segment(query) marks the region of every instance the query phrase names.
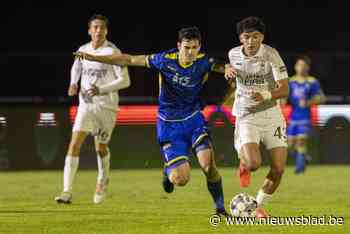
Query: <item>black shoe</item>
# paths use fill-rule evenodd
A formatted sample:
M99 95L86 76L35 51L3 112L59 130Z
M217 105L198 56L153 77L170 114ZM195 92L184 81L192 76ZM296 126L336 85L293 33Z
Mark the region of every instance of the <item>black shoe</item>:
M225 217L232 217L232 215L227 212L224 208L220 208L222 209L216 209L216 215L222 216Z
M172 193L174 189L174 184L172 183L171 182L168 177L164 169L162 183L163 188L166 193Z

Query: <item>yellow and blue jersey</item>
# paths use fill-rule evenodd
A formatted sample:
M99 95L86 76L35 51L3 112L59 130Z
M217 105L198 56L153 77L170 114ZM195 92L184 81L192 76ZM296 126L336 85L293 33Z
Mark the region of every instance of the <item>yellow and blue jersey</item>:
M319 82L315 78L310 76L303 78L296 76L292 76L289 82L290 95L289 93L289 101L293 109L291 116L291 121L299 121L303 120L306 121L310 121L310 107L302 105L301 106L302 102L306 102L309 101L316 96L321 94L321 90Z
M212 70L213 64L209 59L209 57L203 53L199 53L195 61L187 66L180 65L178 59L178 49L171 49L171 50L151 55L146 57L147 66L159 71L159 106L158 117L165 121L181 121L192 117L203 108L203 104L200 95L203 86L208 77L208 72Z

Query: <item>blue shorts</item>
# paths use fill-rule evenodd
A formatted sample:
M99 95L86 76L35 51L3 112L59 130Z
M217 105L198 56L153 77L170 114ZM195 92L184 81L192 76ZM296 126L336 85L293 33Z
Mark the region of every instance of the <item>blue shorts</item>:
M161 149L161 153L164 159L165 166L170 169L175 167L187 161L191 150L197 152L211 147L209 130L205 119L201 112L199 112L195 115L187 120L176 122L171 122L158 119L157 126L157 136Z
M289 125L287 129L287 133L288 137L307 137L311 129L311 122L308 120L291 120Z

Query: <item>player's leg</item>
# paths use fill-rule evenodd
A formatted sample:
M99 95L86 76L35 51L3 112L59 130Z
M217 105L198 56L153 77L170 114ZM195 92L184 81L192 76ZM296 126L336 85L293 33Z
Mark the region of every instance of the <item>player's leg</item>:
M256 198L258 206L257 212L257 216L263 217L267 215L265 211L261 208L271 200L273 194L276 190L280 184L284 170L286 165L287 157L287 147L277 147L269 150L270 162L270 169L266 177L260 190L259 190Z
M199 164L202 170L206 177L207 188L214 202L215 206L215 210L217 214L226 216L228 214L225 209L224 202L224 196L223 192L222 179L220 174L216 166L214 153L209 133L204 116L202 114L198 114L188 121L186 128L189 129L189 134L191 135L191 139L192 149L195 155L197 156Z
M68 150L65 161L63 180L63 191L61 195L54 199L59 203L70 203L71 200L72 188L76 172L79 164L79 160L80 150L82 145L88 134L92 131L92 127L91 114L88 110L86 106L79 106L78 109L72 132L72 135Z
M261 165L261 155L259 145L260 140L258 127L248 122L253 120L244 120L242 121L237 119L235 131L235 147L238 153L240 161L239 171L240 185L241 187L245 187L249 186L250 182L250 172L257 170Z
M94 111L95 123L94 123L97 130L94 138L95 142L95 147L97 155L98 173L95 193L93 198L93 202L97 204L102 202L106 197L108 184L110 180L110 151L108 145L112 135L115 126L116 120L116 112L105 108L97 107Z
M72 135L67 154L65 160L63 180L63 192L58 196L54 199L59 203L70 203L72 198L72 188L75 176L78 168L79 162L79 157L81 145L82 145L88 133L87 132L79 131L73 131Z
M295 173L298 174L302 173L305 171L306 163L307 145L307 139L306 135L302 136L298 136L296 140L296 151L295 158L296 162Z
M291 122L287 128L287 134L288 148L288 152L291 156L295 157L296 149L296 143L297 129L297 125L293 123L292 124L292 120Z
M184 130L182 122L167 122L159 119L157 123L157 133L158 141L160 145L161 149L161 154L164 160L163 176L162 185L165 192L170 193L174 191L174 185L178 186L182 186L186 185L190 178L190 166L188 162L189 144L184 137Z
M194 150L197 156L199 164L202 170L206 177L207 184L207 188L215 204L215 209L217 214L227 216L228 214L225 209L224 202L224 198L222 182L222 178L216 166L214 153L212 145L208 137L206 137L203 141L194 148Z
M299 126L296 139L296 155L295 153L296 164L295 173L298 174L303 173L305 170L306 165L307 149L307 143L308 135L310 128L310 126L308 122L306 123L304 123Z
M190 179L190 166L188 160L188 154L182 151L185 151L180 148L184 148L175 144L170 143L166 143L161 146L161 150L164 161L163 175L162 184L164 191L168 193L172 193L174 189L174 185L179 186L185 186Z
M164 165L164 170L163 187L166 192L171 193L174 189L173 185L180 186L185 186L190 179L190 166L188 160L188 145L180 140L182 139L177 139L176 141L168 142L161 144L161 151L165 162Z
M169 179L171 183L177 186L184 186L189 182L190 178L190 166L187 160L180 160L179 163L175 164L174 163L172 167L170 164L168 175Z
M286 123L282 114L278 109L274 112L270 112L269 116L271 117L266 122L266 127L262 136L262 141L265 145L269 153L270 159L270 170L262 186L257 195L256 199L258 204L258 208L256 211L258 217L263 217L267 215L262 208L271 198L273 193L275 192L281 181L282 176L285 168L288 153L287 148L287 144Z
M95 146L97 155L98 173L96 187L95 193L93 198L93 202L97 204L103 202L106 197L107 191L107 187L109 182L110 176L110 151L107 144L100 143L100 142L95 139Z

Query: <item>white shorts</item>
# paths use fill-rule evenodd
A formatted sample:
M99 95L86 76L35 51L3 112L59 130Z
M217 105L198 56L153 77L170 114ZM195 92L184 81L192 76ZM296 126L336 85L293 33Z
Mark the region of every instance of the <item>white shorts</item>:
M79 105L76 117L73 128L73 132L77 131L81 131L90 133L94 136L99 143L106 144L110 141L115 125L116 121L116 111L104 108L93 104L87 105Z
M261 141L268 150L273 148L280 147L287 147L286 121L279 106L276 106L263 111L256 113L250 114L246 116L236 119L234 139L236 149L239 154L242 146L247 143L255 143L260 144Z

